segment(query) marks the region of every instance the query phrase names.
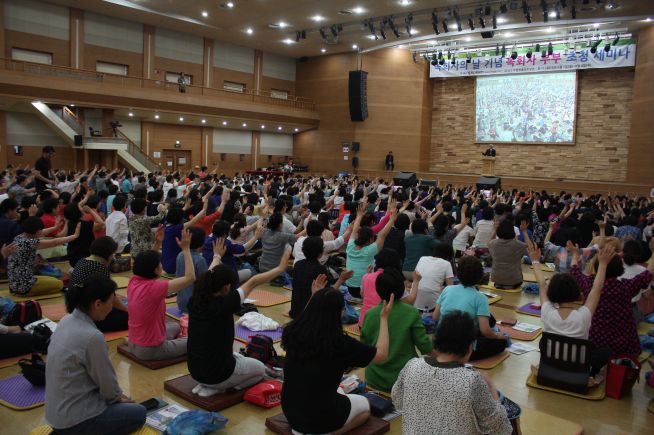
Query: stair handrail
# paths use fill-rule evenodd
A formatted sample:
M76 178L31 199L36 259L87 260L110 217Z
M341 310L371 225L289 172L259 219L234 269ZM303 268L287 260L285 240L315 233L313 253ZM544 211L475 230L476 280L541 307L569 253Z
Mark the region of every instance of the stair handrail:
M84 128L80 122L78 117L66 106L62 106L62 113L61 117L64 122L70 127L79 135L84 135Z
M128 146L128 152L138 160L152 172L157 171L161 169L159 164L149 157L147 153L143 152L141 148L122 132L120 129L116 128L116 133L118 137L126 141Z

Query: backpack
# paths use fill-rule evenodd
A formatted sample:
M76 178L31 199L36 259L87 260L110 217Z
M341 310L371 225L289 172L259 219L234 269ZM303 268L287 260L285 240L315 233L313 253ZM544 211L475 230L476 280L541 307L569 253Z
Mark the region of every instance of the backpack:
M269 336L258 334L251 337L246 347L245 356L256 359L267 365L277 354L274 348L273 341Z
M8 326L20 326L22 329L24 326L39 320L42 318L42 311L39 302L33 300L22 302L17 302L12 309L7 318L5 324Z
M44 323L39 323L34 329L32 333L32 351L44 354L47 354L48 347L50 343L51 337L53 333L51 329Z
M18 363L21 369L23 377L29 381L32 385L39 386L44 386L46 382L45 372L46 364L38 354L32 354L31 359L21 359Z

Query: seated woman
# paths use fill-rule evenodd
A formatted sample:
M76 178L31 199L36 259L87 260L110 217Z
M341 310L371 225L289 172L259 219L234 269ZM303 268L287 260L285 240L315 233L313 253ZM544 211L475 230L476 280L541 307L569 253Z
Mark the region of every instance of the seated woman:
M38 239L43 233L43 222L37 217L29 217L22 221L23 232L13 239L17 250L9 257L7 269L10 293L22 296L32 296L55 293L63 289L63 282L55 277L34 274L36 266L37 254L38 249L48 248L68 243L76 239L80 233L80 224L77 225L73 234L69 236L50 239ZM53 231L57 228L52 226Z
M192 227L187 230L191 233L190 249L195 276L198 277L208 270L208 264L203 254L203 249L205 238L205 232L200 228L196 227ZM188 313L188 302L192 295L194 284L189 282L189 285L178 291L176 300L178 308L184 313ZM184 253L180 252L177 257L175 277L181 277L185 276L185 262Z
M433 312L436 302L440 296L443 288L452 285L454 276L451 261L453 254L451 246L443 243L438 243L434 247L432 256L422 256L414 269L422 276L414 306L417 308L426 312Z
M177 241L184 255L185 276L170 280L161 278L163 271L161 263L161 254L156 251L142 251L135 258L133 269L134 276L130 279L127 290L129 319L128 324L129 335L128 342L129 351L138 358L144 360L163 360L177 357L186 354L187 338L176 338L181 330L178 322L166 322L166 298L169 294L177 292L195 281L195 271L190 250L191 233L187 230L182 233L181 241Z
M516 236L512 220L506 219L500 222L497 231L497 239L489 240L488 245L489 251L492 258L492 268L490 280L494 282L496 288L501 288L512 289L520 286L523 282L522 267L522 259L524 255L527 255L526 244L516 239ZM521 223L521 230L526 237L526 225Z
M498 392L491 381L480 372L465 366L473 353L473 344L477 338L477 333L474 318L467 313L455 310L444 316L438 326L433 341L436 357L429 356L411 359L401 371L392 391L392 401L396 408L402 412L402 434L412 435L433 433L462 434L511 434L513 430L504 407L500 404Z
M652 252L645 241L628 240L624 243L623 252L624 273L619 277L622 279L629 279L634 277L646 270L646 266L652 255ZM643 321L643 317L651 313L654 307L654 293L650 287L642 288L637 295L632 298L634 319L637 323Z
M176 262L178 255L181 251L177 243L177 239L179 239L183 231L193 226L205 215L208 202L208 198L203 203L204 207L194 218L184 223L184 210L178 207L174 207L169 210L166 216L166 224L164 228L164 238L162 244L162 264L164 271L170 275L174 275L176 271Z
M507 347L507 340L505 336L491 329L495 326L495 320L490 313L487 297L478 291L475 287L483 277L483 267L478 257L464 256L459 260L458 269L458 277L461 284L446 287L437 301L433 314L433 318L437 323L441 317L453 311L463 311L478 320L478 333L474 350L470 357L473 361L484 359L502 352Z
M264 364L255 359L233 352L234 332L234 314L239 311L243 302L254 289L261 284L267 282L286 270L287 263L290 256L290 251L285 251L277 267L267 272L255 276L236 289L233 284L236 280L235 273L231 267L220 264L222 256L225 252L225 247L220 238L214 245L214 256L209 270L201 275L196 283L189 304L188 366L191 376L199 383L192 391L202 397L208 397L225 391L232 388L239 390L252 386L262 380L265 372Z
M117 249L117 244L111 237L103 236L93 241L89 248L91 255L78 261L71 275L70 281L70 285L80 285L90 276L94 274L100 274L110 279L109 266ZM128 329L128 309L123 303L120 297L113 298L113 308L106 318L95 324L101 332L121 331ZM67 294L66 296L66 306L68 313L72 313L75 307Z
M287 352L284 368L284 387L282 391L282 409L294 433L313 434L343 434L365 423L370 415L370 405L366 398L359 395L341 394L337 391L344 372L352 367L364 367L371 363L381 363L387 359L389 346L388 319L395 297L391 295L389 304L383 303L378 339L375 347L361 343L343 332L341 318L344 307L343 297L339 290L325 287L314 294L302 313L285 327L282 338L282 348Z
M607 266L616 253L612 245L605 245L599 252L598 260L599 264L591 290L582 306L576 304L581 298L581 292L578 284L574 277L567 273L558 273L553 275L548 285L540 267L534 267L534 274L539 284L541 308L541 320L543 324L543 331L564 336L588 340L592 318L600 301L602 288L604 284ZM595 376L607 362L611 354L609 349L596 347L592 349L591 360L591 369L589 382L591 386L596 384ZM534 243L528 241L528 249L532 264L538 266L540 262L541 252ZM538 370L532 366L532 370L536 376Z
M401 300L404 294L404 276L398 269L390 268L376 278L376 288L380 298L388 303L392 294L396 302L389 314L389 321L392 326L392 333L390 337L388 359L382 363L373 363L367 366L365 370L366 381L375 388L389 393L401 370L409 360L417 357L416 348L423 354L431 354L435 357L432 344L426 334L420 313L415 307ZM381 303L367 312L361 331L361 342L372 345L377 341L380 330Z
M283 255L287 244L293 245L299 236L288 232L284 232L284 216L280 213L273 213L269 218L267 224L267 228L264 232L262 238L262 254L259 261L259 265L258 269L262 272L270 271L277 266L279 258Z
M226 248L226 251L222 258L222 264L232 268L237 274L237 280L235 285L246 281L251 277L252 273L249 269L240 269L237 261L236 256L244 254L256 244L263 235L263 227L256 226L251 238L243 244L231 241L227 239L230 233L230 224L223 220L214 222L212 229L212 233L205 238L202 254L207 264L211 264L213 252L213 245L217 239L222 239Z
M365 209L363 206L359 207L356 218L353 224L352 235L347 245L346 251L347 255L346 262L346 269L354 271L353 275L346 283L349 293L355 298L361 298L361 283L363 276L367 271L369 266L373 266L375 255L383 248L386 238L394 224L395 219L397 215L397 208L394 201L389 206L391 213L384 228L379 232L375 241L373 230L369 227L361 226L361 221L365 213Z
M68 235L72 235L75 231L79 234L72 242L67 244L67 255L70 266L74 268L77 262L81 259L90 256L89 248L94 238L94 222L83 220L83 213L78 202L72 202L65 206L63 211L66 222L66 231Z
M428 234L428 221L421 219L415 219L411 225L411 230L412 234L404 237L405 251L405 258L403 264L403 272L406 279L410 279L413 272L420 259L424 256L432 255L434 248L439 242Z
M134 403L123 395L110 359L104 336L93 323L101 321L112 311L116 287L115 283L102 274L90 275L82 285L70 286L67 297L74 309L72 313L61 320L52 336L48 351L48 361L46 369L45 418L57 434L127 434L137 430L145 424L146 410L142 405Z
M595 347L606 347L610 349L612 355L627 355L637 358L641 352L639 340L635 322L633 316L631 299L650 283L654 274L654 262L650 262L648 269L630 279L619 279L625 270L620 256L614 256L607 265L605 281L601 291L602 297L599 302L590 327L589 338ZM580 254L579 248L569 243L568 248L573 256L573 265L570 272L577 281L582 291L582 295L587 298L593 287L594 277L585 275L578 266ZM650 242L650 249L654 249L654 238Z

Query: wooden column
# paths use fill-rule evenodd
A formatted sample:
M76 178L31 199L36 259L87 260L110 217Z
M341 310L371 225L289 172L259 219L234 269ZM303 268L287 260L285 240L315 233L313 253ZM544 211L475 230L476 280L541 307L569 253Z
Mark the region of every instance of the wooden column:
M262 161L262 157L260 154L260 143L261 133L258 131L252 131L251 154L251 170L255 170L259 167L263 165L263 166L267 166L267 161L264 165Z
M84 167L81 169L85 170L88 170L89 168L89 150L86 148L84 148L83 151L83 159Z
M201 154L200 159L200 164L208 167L210 166L211 156L213 152L213 127L203 127L201 135L202 139L200 150Z
M213 39L204 38L204 46L203 69L203 87L211 87L213 72L213 56L214 43Z
M78 149L75 147L72 148L73 166L73 170L77 171L78 169Z
M654 26L650 25L639 32L638 37L637 54L631 112L631 124L629 142L627 169L627 182L643 183L654 187L654 154L651 147L654 142L654 131L651 126L653 118L651 105L654 100L654 58Z
M118 155L117 151L112 151L112 170L118 168Z
M84 33L84 13L82 10L74 8L70 8L70 30L69 46L70 54L70 67L79 69L83 65Z
M147 79L153 79L155 52L155 27L148 25L143 25L143 77Z
M254 53L254 90L257 94L260 92L263 73L263 51L257 49Z
M7 144L6 117L6 111L0 111L0 168L6 168L8 156L9 148Z
M102 137L113 137L113 130L110 124L114 119L114 109L102 109Z

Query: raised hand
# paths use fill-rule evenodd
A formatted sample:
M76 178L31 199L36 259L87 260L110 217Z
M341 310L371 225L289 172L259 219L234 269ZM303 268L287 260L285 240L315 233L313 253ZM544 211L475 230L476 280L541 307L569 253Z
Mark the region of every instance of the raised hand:
M598 254L598 256L599 264L607 266L615 255L615 247L609 244L605 244L600 250Z
M311 288L312 294L313 294L322 289L326 287L327 283L327 276L324 274L320 274L317 278L313 280Z
M387 320L394 303L394 294L391 294L390 297L389 302L383 301L383 306L381 312L381 318Z
M222 258L225 254L227 249L225 245L225 239L223 238L217 238L213 243L213 248L214 256L219 256Z
M183 230L181 236L181 241L179 238L175 238L178 245L183 251L185 250L189 250L190 248L191 234L189 230L187 229L188 230Z

